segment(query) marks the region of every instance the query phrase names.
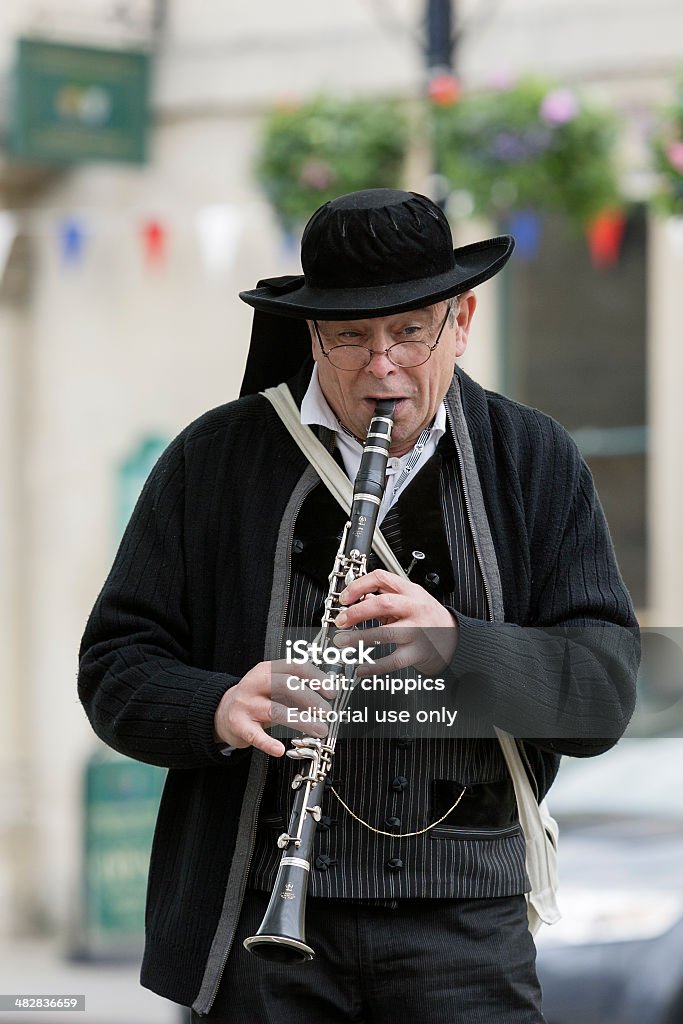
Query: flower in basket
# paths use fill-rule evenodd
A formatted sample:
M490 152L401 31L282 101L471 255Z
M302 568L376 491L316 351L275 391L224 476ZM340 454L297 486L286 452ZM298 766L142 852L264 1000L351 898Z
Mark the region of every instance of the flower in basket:
M340 194L370 187L399 187L408 140L408 121L401 107L391 100L354 100L320 96L295 107L278 105L267 115L256 170L257 176L285 231L294 230L305 222L320 205Z
M462 95L457 106L434 109L434 140L441 172L449 179L453 188L472 193L477 214L498 219L508 218L516 209L560 212L582 229L602 210L617 206L619 197L614 151L618 125L613 115L586 102L572 90L529 79L521 79L509 87Z

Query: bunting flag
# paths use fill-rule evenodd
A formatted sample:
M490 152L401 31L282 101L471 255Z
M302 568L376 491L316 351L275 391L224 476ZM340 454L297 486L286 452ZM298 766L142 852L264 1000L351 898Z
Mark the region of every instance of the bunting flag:
M59 242L62 261L65 265L72 266L78 265L82 260L86 239L86 231L84 223L76 217L68 217L60 222L59 229Z
M524 209L513 212L510 216L507 223L507 230L515 239L516 244L514 256L524 262L531 262L537 258L540 247L542 229L540 217L534 210Z
M162 265L166 256L167 240L167 231L164 225L157 219L150 219L143 224L142 229L142 235L144 250L145 260L148 267L158 267Z
M13 244L18 232L18 224L17 219L13 213L4 210L0 212L0 283L2 282L10 257Z
M288 260L299 257L300 250L301 234L294 230L293 227L281 225L280 247L283 258Z
M200 252L204 268L210 277L218 278L227 275L232 268L237 252L245 220L243 209L236 205L218 204L205 207L197 213L195 223Z
M620 210L604 210L591 221L586 230L593 265L600 269L608 269L616 265L620 254L626 222L625 214Z
M53 218L44 214L5 209L0 209L0 281L5 271L15 239L23 231L43 236L47 229L54 238L60 262L65 268L79 268L89 254L89 242L99 234L103 236L112 234L109 214L82 214L78 212L66 212ZM191 215L191 226L201 259L201 266L208 277L226 277L232 270L250 213L248 204L213 204L196 209ZM162 268L168 256L170 236L174 226L172 220L153 215L143 216L141 220L136 216L128 226L120 217L117 226L117 237L129 234L139 238L144 263L150 268ZM187 215L183 211L178 218L178 233L182 235L187 225ZM298 253L298 235L292 234L292 242Z

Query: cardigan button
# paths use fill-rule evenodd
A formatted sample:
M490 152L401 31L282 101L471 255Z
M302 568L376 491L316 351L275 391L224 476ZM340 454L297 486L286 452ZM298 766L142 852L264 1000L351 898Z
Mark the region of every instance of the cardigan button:
M404 864L402 859L398 857L394 857L386 861L385 865L387 869L393 872L397 872L403 868Z
M392 789L397 792L401 792L405 790L408 786L408 779L403 776L396 776L393 780L391 784Z

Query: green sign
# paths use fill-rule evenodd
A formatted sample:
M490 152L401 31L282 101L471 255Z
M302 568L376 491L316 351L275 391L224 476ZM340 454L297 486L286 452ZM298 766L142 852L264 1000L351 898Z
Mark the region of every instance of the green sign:
M149 86L149 58L146 53L75 46L45 41L21 39L18 43L9 143L10 155L23 160L61 164L99 160L141 163L145 161L148 128Z
M152 836L165 775L163 769L134 761L107 750L89 759L85 775L85 915L85 943L91 954L99 952L121 953L134 952L142 942L146 885Z
M142 439L118 467L117 492L118 497L117 520L117 543L120 538L130 518L144 484L154 465L168 444L168 440L156 435L148 435Z
M152 838L162 789L166 773L164 769L130 759L104 747L88 759L85 769L83 830L84 888L80 936L81 953L88 958L137 955L143 939L145 898ZM160 436L147 436L140 441L117 469L117 519L122 532L150 470L167 444Z

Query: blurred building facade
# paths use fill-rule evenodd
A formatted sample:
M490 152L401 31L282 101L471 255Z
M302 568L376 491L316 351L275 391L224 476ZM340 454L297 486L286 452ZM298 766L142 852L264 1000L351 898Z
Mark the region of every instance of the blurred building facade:
M0 206L15 217L0 287L0 607L5 630L0 652L0 904L5 934L71 926L80 870L83 765L97 745L75 697L76 652L86 617L110 564L122 526L122 469L147 447L171 438L200 412L237 396L249 336L250 311L236 296L260 277L298 271L298 259L253 180L253 163L263 114L274 102L303 99L319 91L414 98L425 93L420 16L424 5L416 0L355 0L336 8L316 3L242 5L182 0L112 4L80 0L41 5L10 0L0 8L0 69L8 75L18 35L113 47L144 45L154 56L154 123L149 161L144 167L87 163L66 171L19 167L0 155ZM458 74L471 86L528 70L584 87L628 113L630 128L622 144L623 173L634 198L645 198L648 174L642 132L649 111L670 98L682 58L683 8L677 0L656 0L645 9L636 1L459 0ZM683 368L683 244L677 226L649 216L638 245L643 266L632 268L629 321L634 327L627 346L611 337L610 356L633 369L600 381L606 404L620 405L618 389L640 382L646 445L634 443L643 465L630 476L610 471L610 487L640 487L647 525L647 554L638 592L642 613L655 624L674 625L683 620L683 600L678 582L683 555L678 519L683 478L681 391ZM464 366L485 385L511 390L543 407L543 387L510 379L500 325L509 313L523 338L525 321L541 304L532 265L513 279L517 296L530 292L522 307L494 281L480 288L480 309ZM610 291L598 275L589 279L565 278L565 353L585 334L585 289ZM216 260L202 228L215 212L223 217L223 254ZM427 190L428 155L415 152L405 187ZM69 216L83 225L77 253L66 251L60 231ZM490 230L489 225L459 224L460 243ZM162 230L154 252L141 233L152 222ZM592 383L575 363L570 388ZM576 343L576 360L586 359L586 347Z

